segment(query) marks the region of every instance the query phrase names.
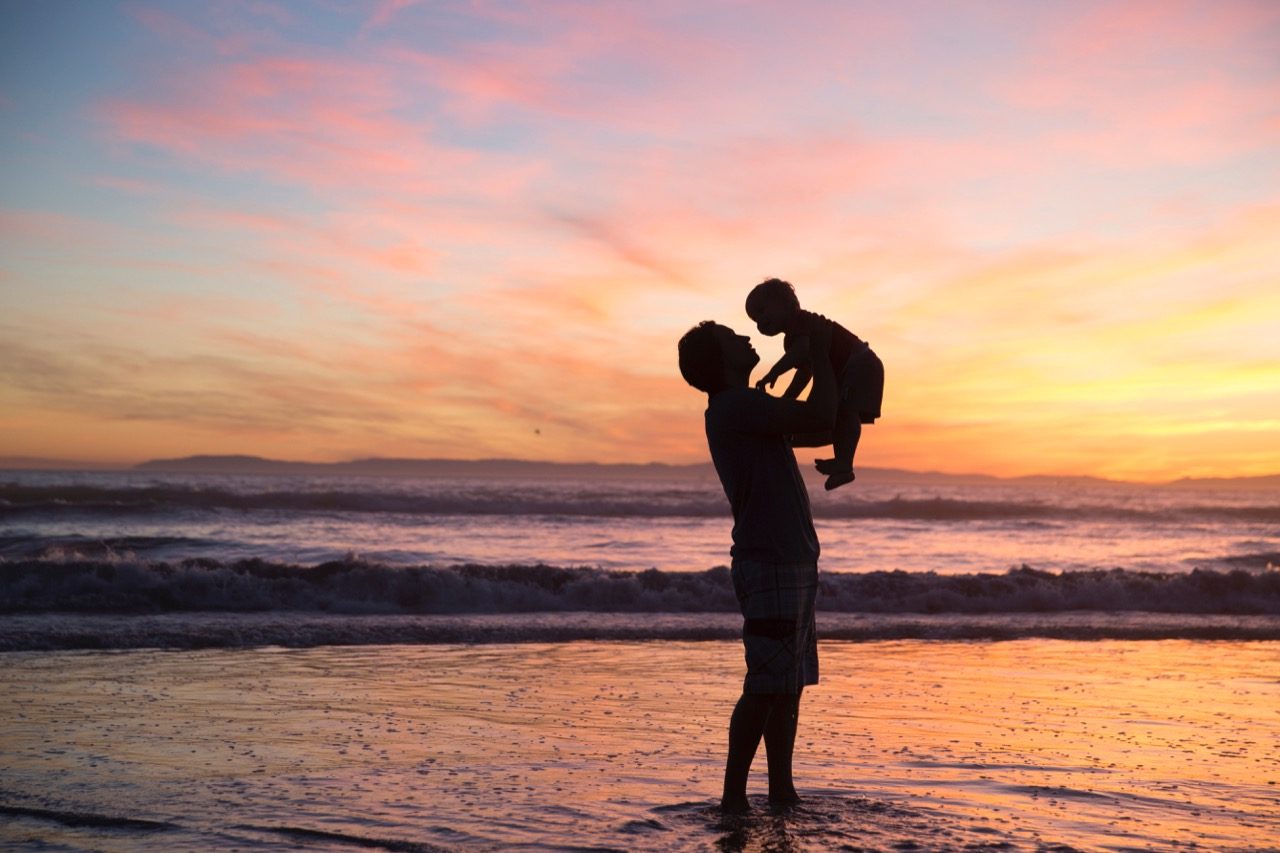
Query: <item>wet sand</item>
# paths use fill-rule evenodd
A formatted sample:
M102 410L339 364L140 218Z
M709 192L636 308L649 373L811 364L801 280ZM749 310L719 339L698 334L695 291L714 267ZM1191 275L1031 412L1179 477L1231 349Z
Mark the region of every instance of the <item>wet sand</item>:
M764 805L763 753L749 789L758 811L742 821L722 821L714 806L722 771L724 728L741 681L740 646L730 642L596 642L467 646L377 646L193 651L19 652L0 654L0 845L22 849L382 849L855 850L1000 848L1017 850L1276 849L1280 842L1280 642L1018 640L1007 642L896 641L822 644L823 683L805 693L795 771L804 806L788 814L771 814Z

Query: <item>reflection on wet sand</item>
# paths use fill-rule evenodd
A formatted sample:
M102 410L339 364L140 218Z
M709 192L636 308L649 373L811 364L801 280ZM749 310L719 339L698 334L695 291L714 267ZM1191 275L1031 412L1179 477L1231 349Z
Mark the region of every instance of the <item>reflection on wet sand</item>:
M1194 842L1205 848L1264 849L1280 836L1276 756L1280 751L1280 643L1020 640L1009 642L881 642L824 644L824 681L808 692L795 768L802 806L775 813L764 804L763 755L748 786L755 811L742 819L723 818L715 808L723 761L723 717L737 696L738 643L651 642L6 654L0 672L0 719L6 720L0 842L137 850L219 846L331 848L356 844L400 850L478 849L823 850L953 849L995 844L1007 849L1158 847Z

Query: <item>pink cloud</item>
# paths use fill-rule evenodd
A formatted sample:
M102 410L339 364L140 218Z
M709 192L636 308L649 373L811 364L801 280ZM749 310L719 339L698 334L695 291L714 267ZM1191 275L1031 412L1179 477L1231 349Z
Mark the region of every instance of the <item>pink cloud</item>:
M563 67L565 60L553 51L543 51L538 61L530 61L530 56L512 57L504 51L497 56L446 57L410 51L396 50L391 54L394 59L415 67L422 83L447 94L450 114L472 124L488 119L495 108L515 106L541 111L550 108L560 109L561 99L570 100L554 79L556 70Z
M1131 0L1124 3L1098 2L1083 5L1055 18L1036 45L1036 51L1050 64L1068 62L1076 64L1142 67L1154 58L1219 59L1234 62L1241 46L1252 41L1266 41L1280 21L1280 8L1269 2L1205 2L1201 0Z
M410 7L420 4L421 0L376 0L373 8L366 19L363 29L366 31L386 26L399 14Z
M55 241L89 228L91 224L78 218L65 215L45 212L8 209L0 209L0 235L28 240Z
M151 321L160 321L170 327L200 328L213 317L220 322L260 322L276 313L277 309L269 300L222 292L201 294L128 287L118 289L113 295L112 301L98 308L105 314ZM185 268L175 265L165 272L208 272L189 265ZM137 268L138 264L130 263L131 268Z
M704 132L712 124L723 128L760 127L771 111L760 108L767 101L774 110L789 103L808 104L815 88L829 88L834 81L864 73L863 54L877 51L885 38L907 29L909 17L889 11L870 11L865 7L824 9L821 15L797 14L780 6L729 4L648 3L644 4L518 4L474 7L471 12L499 26L489 35L433 53L412 44L411 31L387 55L392 62L417 67L422 84L442 92L451 115L470 123L496 120L505 111L549 120L570 119L587 127L602 127L660 137ZM779 48L787 42L806 45L802 53Z
M137 236L138 232L121 222L106 222L84 216L47 211L0 208L0 240L17 240L10 253L29 246L59 249L73 256L113 246Z
M245 54L252 49L279 44L278 30L298 26L299 19L295 11L287 6L263 0L231 0L207 5L198 17L181 15L162 6L131 3L124 10L145 29L171 49L185 57L188 62L199 56L226 57Z
M112 127L125 138L234 170L248 170L315 186L508 198L528 186L544 144L558 152L550 169L575 170L593 187L609 186L637 159L662 157L662 140L694 132L702 149L748 148L766 165L730 177L718 191L724 208L742 203L725 189L746 185L742 196L761 203L800 204L823 170L835 190L826 194L836 200L864 187L868 172L897 176L922 187L921 169L960 178L996 168L1046 172L1045 147L1108 164L1145 156L1134 149L1153 145L1156 158L1176 165L1230 153L1254 139L1250 111L1264 127L1274 124L1266 105L1275 100L1274 85L1258 84L1251 92L1234 80L1202 81L1195 86L1129 73L1125 51L1169 39L1216 50L1268 17L1268 12L1232 6L1223 15L1209 14L1205 6L1112 3L1053 17L1043 24L1045 35L1028 47L1028 67L1002 79L994 89L1027 109L1051 110L1068 117L1078 112L1088 121L1027 133L1007 126L966 137L944 132L932 139L865 138L854 116L835 113L821 125L788 127L785 105L837 80L844 86L876 87L875 79L849 79L856 72L849 45L859 45L883 60L885 38L920 38L920 26L904 13L826 10L818 16L783 15L781 11L712 4L695 11L681 5L479 6L469 12L519 33L501 32L450 46L445 52L391 47L361 59L274 56L210 69L178 84L170 97L117 100L107 108ZM431 107L431 97L444 97L449 114L466 122L497 121L502 110L522 110L534 149L525 157L442 145L429 124L404 117L407 107ZM565 119L649 137L647 146L618 150L625 167ZM770 143L750 141L763 122L779 138L794 133L809 150L805 161L770 154ZM789 51L784 75L769 59L780 40L804 43L804 52ZM899 140L924 154L908 164L893 157ZM380 4L372 12L376 21L405 9L405 3ZM751 166L747 149L735 161ZM415 21L401 35L410 42Z
M270 21L275 24L284 26L296 24L299 20L295 10L279 3L267 2L263 0L251 0L245 4L246 11L253 17Z
M1134 2L1094 4L1075 14L1053 19L1026 47L1022 66L991 83L992 93L1044 122L1047 130L1035 134L1051 148L1107 166L1198 165L1275 144L1274 104L1280 101L1280 84L1256 60L1274 51L1280 7L1259 3Z
M190 47L206 48L213 47L216 43L206 30L193 24L186 19L165 9L150 5L132 4L125 7L126 12L147 30L167 43L178 43Z
M113 100L101 105L100 114L113 134L123 141L151 145L186 159L232 171L248 171L308 187L344 189L357 192L434 193L506 193L526 179L527 169L520 161L500 156L485 157L482 165L477 153L432 141L430 125L396 117L407 97L397 92L389 70L357 61L290 58L271 58L210 67L169 83L167 95Z
M177 215L180 220L200 227L221 229L250 239L264 247L266 255L282 265L289 264L298 269L317 268L335 260L394 273L417 275L429 272L439 254L403 231L344 226L340 221L311 221L295 216L256 214L204 208L191 208ZM296 263L299 258L309 258L310 262Z

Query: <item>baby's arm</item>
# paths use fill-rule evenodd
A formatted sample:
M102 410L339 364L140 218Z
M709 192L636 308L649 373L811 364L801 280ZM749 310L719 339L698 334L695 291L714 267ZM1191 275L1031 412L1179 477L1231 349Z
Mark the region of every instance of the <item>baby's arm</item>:
M800 370L808 363L809 341L807 337L797 337L791 339L793 345L785 353L756 384L757 388L762 390L766 387L771 387L781 375L790 370Z
M812 376L812 370L810 366L806 365L802 365L797 367L790 383L782 395L785 398L792 399L796 399L808 384Z
M786 355L776 363L755 383L755 387L759 390L764 390L774 384L783 372L787 369L784 365L786 359Z

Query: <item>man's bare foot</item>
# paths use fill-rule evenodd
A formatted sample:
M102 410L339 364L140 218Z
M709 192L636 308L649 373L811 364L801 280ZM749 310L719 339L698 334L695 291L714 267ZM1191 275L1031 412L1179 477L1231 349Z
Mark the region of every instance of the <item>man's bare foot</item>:
M829 459L815 459L814 465L818 472L828 476L837 473L839 470L836 459L833 458Z
M776 810L792 808L799 804L801 801L793 786L790 790L781 792L769 792L768 801L771 808Z
M855 473L851 470L833 473L827 477L824 486L825 490L830 491L849 483L855 481Z
M729 815L736 815L747 814L752 810L749 802L745 796L740 797L726 797L721 800L720 807L722 813Z

